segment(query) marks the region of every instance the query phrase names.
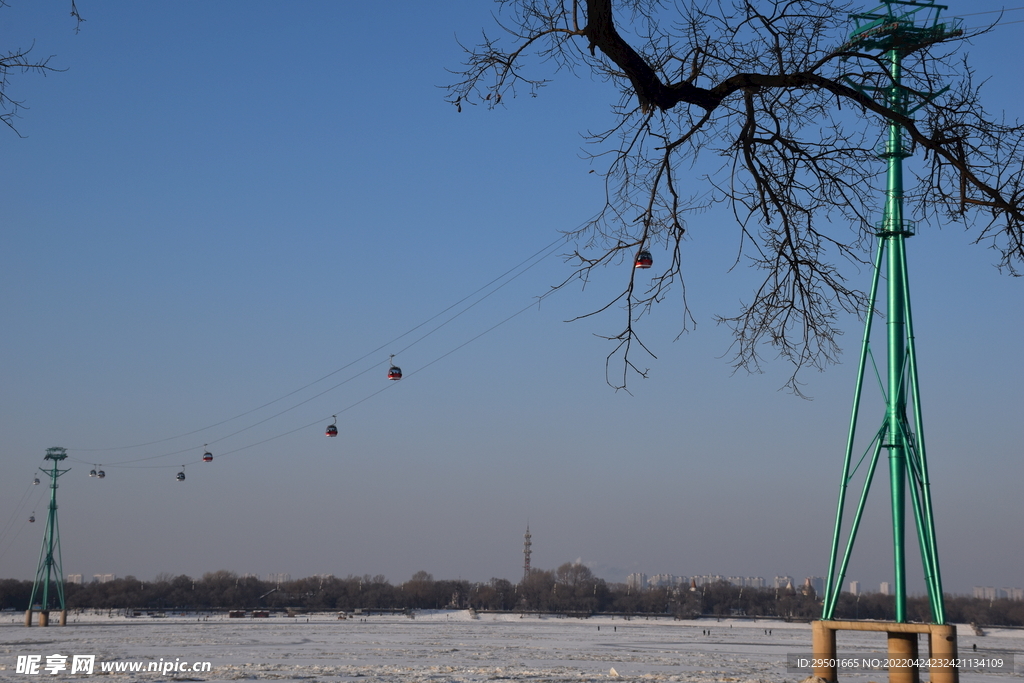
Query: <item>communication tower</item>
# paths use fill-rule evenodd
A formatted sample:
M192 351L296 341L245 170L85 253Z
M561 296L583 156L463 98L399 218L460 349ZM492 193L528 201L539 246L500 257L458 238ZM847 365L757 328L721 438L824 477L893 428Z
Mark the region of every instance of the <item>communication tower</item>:
M528 524L524 538L524 567L523 582L525 583L529 575L531 567L531 548L532 544L531 535Z

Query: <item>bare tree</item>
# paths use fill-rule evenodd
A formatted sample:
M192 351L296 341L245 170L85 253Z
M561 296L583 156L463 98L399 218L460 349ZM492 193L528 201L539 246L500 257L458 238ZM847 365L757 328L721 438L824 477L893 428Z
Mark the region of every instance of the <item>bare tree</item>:
M996 249L999 268L1018 276L1024 252L1024 127L987 114L970 66L954 54L964 39L981 34L946 29L904 51L902 81L911 96L950 88L939 98L922 97L914 117L897 112L865 93L893 85L887 62L845 43L851 4L842 0L677 0L497 0L500 40L484 34L481 44L466 49L467 58L447 96L460 111L466 104L502 105L517 93L535 93L548 81L533 73L543 68L588 74L619 86L612 128L588 135L606 182L605 204L575 232L574 274L561 284L591 278L595 267L622 263L650 245L664 246L672 255L648 283L639 281L634 268L619 296L588 316L621 305L627 319L607 360L622 359L622 376L608 382L623 388L630 373L646 374L635 362L636 321L675 286L683 288L683 332L695 323L686 305L680 256L688 216L722 202L730 207L738 223L736 264L750 264L764 273L762 282L738 310L717 319L732 328L735 367L758 372L765 349L772 349L794 366L787 386L799 395L798 372L807 366L820 369L837 360L840 313L863 313L865 294L848 284L845 269L866 263L883 169L873 150L890 119L901 124L926 161L913 195L906 197L921 220L957 221L975 230L975 241ZM710 170L691 182L697 164Z
M11 74L33 72L45 74L50 72L62 70L49 65L53 55L38 59L29 55L33 51L34 43L25 48L17 48L0 55L0 120L16 133L18 133L15 123L19 110L24 108L23 101L14 99L9 92ZM77 33L84 19L79 13L75 0L70 0L71 17L75 20L75 32ZM7 6L6 2L0 0L0 8Z

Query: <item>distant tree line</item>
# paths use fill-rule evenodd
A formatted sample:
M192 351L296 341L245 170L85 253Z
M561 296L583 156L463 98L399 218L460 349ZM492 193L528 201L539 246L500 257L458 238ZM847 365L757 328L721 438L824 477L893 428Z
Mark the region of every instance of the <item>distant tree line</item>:
M609 584L579 563L565 563L553 571L534 569L520 585L498 577L482 584L461 580L435 580L431 574L420 570L406 582L393 586L384 576L312 577L277 583L220 571L204 574L202 578L162 575L149 582L129 576L104 583L68 584L65 590L68 609L179 610L254 609L328 611L470 608L480 611L523 611L567 614L581 616L601 613L670 615L680 619L746 617L810 620L820 617L821 604L812 590L762 589L735 586L723 581L700 586L656 587L638 591L624 584ZM952 622L985 625L1024 626L1024 601L1004 599L989 600L958 596L946 596L947 619ZM841 595L835 618L894 619L894 597L879 594ZM32 581L0 580L0 609L26 610L31 593ZM930 620L927 598L908 598L908 619L924 621Z

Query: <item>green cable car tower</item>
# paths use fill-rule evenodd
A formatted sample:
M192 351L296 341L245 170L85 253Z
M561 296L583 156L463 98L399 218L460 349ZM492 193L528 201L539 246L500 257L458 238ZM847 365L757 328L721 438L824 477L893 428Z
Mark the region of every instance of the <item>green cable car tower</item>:
M50 501L38 566L33 586L30 602L25 619L25 626L31 626L33 612L39 610L39 626L49 625L49 613L52 608L60 610L60 625L66 625L66 611L63 576L57 515L56 491L58 487L57 478L70 470L59 470L60 463L67 457L66 449L60 447L48 448L44 460L52 461L52 467L48 470L41 467L39 469L50 477ZM55 585L56 600L51 600L50 587L52 581ZM37 595L41 599L36 603Z
M904 216L903 159L912 155L903 126L896 119L889 119L885 137L877 152L888 168L883 218L876 226L877 252L869 298L827 578L824 591L822 618L813 627L815 656L834 654L836 630L887 631L890 656L916 655L918 634L928 634L931 657L956 653L956 631L946 621L926 455L905 244L915 231L915 224ZM931 0L888 0L870 12L852 15L855 27L841 51L876 55L877 63L885 68L885 77L872 83L857 82L848 77L846 82L867 96L877 99L898 116L908 117L943 92L917 92L902 85L902 61L909 53L960 33L959 23L940 21L939 15L946 7ZM891 502L894 569L895 622L834 621L834 614L873 477L884 450L887 455ZM923 568L932 624L907 624L906 539L908 493ZM854 446L865 376L869 363L874 369L886 407L881 425L855 463ZM885 277L886 367L877 368L871 346L873 316L881 307L878 283ZM849 528L844 552L840 555L847 489L856 471L866 464L865 482ZM956 667L930 671L932 682L954 683L959 679ZM919 681L916 668L899 671L890 668L890 683ZM823 667L814 674L829 681L836 681L836 669Z

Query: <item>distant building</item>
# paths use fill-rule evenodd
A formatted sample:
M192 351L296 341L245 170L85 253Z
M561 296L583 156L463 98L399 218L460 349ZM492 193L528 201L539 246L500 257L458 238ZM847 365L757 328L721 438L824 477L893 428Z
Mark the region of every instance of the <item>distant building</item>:
M246 573L241 575L240 579L253 579L251 580L259 581L259 575L254 573Z
M794 582L793 576L776 576L773 581L773 587L777 589L784 589L788 587L792 589Z
M643 573L633 573L628 575L626 581L626 585L630 592L639 592L645 589L647 581L647 576Z
M887 581L885 582L881 582L879 592L885 596L889 596L893 594L891 584L891 583Z
M719 575L703 575L699 576L696 576L692 579L695 583L696 586L708 585L716 582L725 580L723 576Z
M806 596L810 596L812 595L818 597L822 596L824 589L824 579L821 577L806 577L801 588L801 593Z
M988 586L974 586L972 595L976 598L990 600L1005 598L1016 600L1024 600L1024 589L1020 588L999 588Z
M851 594L856 596L861 595L861 587L859 581L850 581L850 589L849 591Z
M822 595L824 591L824 577L809 577L802 582L797 582L791 575L777 576L769 583L764 577L725 576L717 574L694 575L690 577L670 574L657 574L649 577L643 573L638 572L629 575L626 580L627 589L640 591L647 588L676 587L693 589L719 582L726 582L733 586L760 589L771 587L783 590L795 591L809 585L814 590L816 595Z
M92 582L97 583L105 583L114 581L116 579L116 575L112 574L97 574L93 576Z
M670 574L658 574L650 577L647 581L647 585L652 588L665 587L678 587L688 582L687 576L678 576Z
M69 574L67 576L66 583L71 584L79 584L79 585L83 584L83 574Z
M269 573L266 579L270 582L279 584L282 583L290 582L291 578L290 573Z

